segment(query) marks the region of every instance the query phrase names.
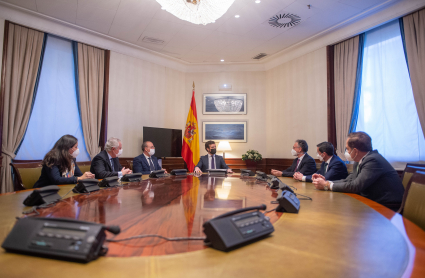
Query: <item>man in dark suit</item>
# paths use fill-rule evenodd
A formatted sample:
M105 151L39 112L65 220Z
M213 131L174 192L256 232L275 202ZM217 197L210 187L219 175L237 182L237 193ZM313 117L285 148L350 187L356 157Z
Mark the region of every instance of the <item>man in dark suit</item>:
M334 149L333 145L329 142L322 142L317 145L317 155L319 159L322 163L320 169L315 173L322 175L328 180L336 180L345 179L348 175L347 168L345 164L338 156L334 155ZM301 181L312 182L312 175L306 175L306 176L299 172L294 173L294 179Z
M345 155L348 161L355 161L353 174L350 174L346 179L330 181L321 175L317 174L313 175L313 183L318 190L329 190L338 192L355 193L379 203L395 210L400 206L404 192L404 188L400 178L395 170L383 156L379 154L377 150L372 150L372 146L371 137L367 134L363 132L352 132L346 141L346 150Z
M295 172L299 172L305 175L310 175L316 172L316 164L314 159L307 154L308 148L307 142L304 140L296 140L291 151L291 155L296 156L291 166L285 170L281 171L273 169L271 170L271 174L277 176L290 177L294 177Z
M204 156L201 156L199 161L194 170L194 172L199 174L208 170L206 169L227 169L227 172L232 172L232 171L226 164L222 156L216 155L216 145L214 141L209 141L205 143L205 148L208 154Z
M99 154L94 157L91 163L90 172L94 174L96 179L102 179L108 177L117 176L120 178L124 175L132 172L131 170L121 166L118 158L122 153L122 144L120 139L112 137L108 139L107 143L105 145L105 150L100 152Z
M155 148L152 142L148 141L144 141L146 142L143 142L142 147L143 153L135 158L134 157L133 164L133 169L135 173L149 174L153 171L162 170L166 170L164 169L163 169L159 166L158 159L154 156L155 152Z

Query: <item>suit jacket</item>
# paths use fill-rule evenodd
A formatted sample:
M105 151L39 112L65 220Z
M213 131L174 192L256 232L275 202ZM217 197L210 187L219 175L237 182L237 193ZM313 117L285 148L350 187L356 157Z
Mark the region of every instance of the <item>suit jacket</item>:
M325 172L325 162L322 163L320 168L316 173L324 176L326 179L331 181L345 179L348 175L348 173L347 168L345 164L338 156L334 155L333 155L329 163L326 173ZM312 175L307 175L305 181L308 182L312 182Z
M142 154L134 158L133 163L133 172L135 173L150 174L150 172L151 172L149 163L144 154L142 152ZM151 159L155 169L155 171L157 170L161 170L161 168L158 163L158 159L154 156L151 156Z
M206 172L209 166L208 158L208 154L204 156L201 156L199 161L196 167L199 167L202 172ZM222 156L216 155L215 154L215 159L216 169L229 169Z
M96 179L102 179L107 177L118 176L118 172L121 171L122 167L119 161L118 157L114 158L111 159L113 159L114 169L112 169L111 162L110 164L108 153L104 150L94 157L91 163L90 172L94 174Z
M50 185L72 184L76 184L77 182L77 177L79 177L83 175L83 174L74 160L75 169L74 170L74 176L69 178L63 177L57 165L54 165L50 168L44 165L43 164L41 175L38 181L34 184L33 188L38 188Z
M310 156L306 153L305 154L305 155L301 161L299 166L296 169L298 157L294 159L294 160L291 166L285 170L282 171L282 176L285 177L291 177L296 173L294 172L299 172L303 174L304 175L310 175L314 174L317 170L315 160Z
M355 171L358 165L358 170L354 172L345 179L333 182L332 191L351 193L356 193L362 196L384 205L387 204L401 203L404 192L404 188L401 179L395 170L382 155L379 154L377 150L375 150L368 153L363 159L362 164L355 163L353 167Z

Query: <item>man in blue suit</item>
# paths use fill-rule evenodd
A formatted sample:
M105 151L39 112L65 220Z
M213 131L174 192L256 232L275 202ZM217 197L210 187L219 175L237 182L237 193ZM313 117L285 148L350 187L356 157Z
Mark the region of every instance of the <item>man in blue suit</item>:
M353 169L357 169L345 179L330 181L322 175L314 174L312 178L315 188L321 190L328 190L336 192L355 193L388 207L393 210L397 211L402 201L404 190L401 180L397 172L385 158L375 150L372 149L372 140L370 136L364 132L354 132L349 134L346 143L346 149L345 156L348 161L354 161Z
M199 161L194 170L195 173L198 173L207 172L207 169L227 169L227 172L231 173L232 171L226 164L222 156L220 156L216 155L216 145L214 141L209 141L205 143L205 148L208 154L204 156L201 156Z
M153 171L161 170L165 170L160 167L158 163L158 159L154 156L155 152L155 148L152 142L148 141L144 141L146 142L143 142L142 147L143 153L135 158L134 157L133 164L133 172L136 173L149 174Z
M345 164L339 157L334 154L334 147L331 143L327 142L322 142L317 145L317 155L319 159L322 163L320 169L315 173L322 175L328 180L336 180L345 179L348 175L347 169ZM312 182L312 175L308 175L304 176L301 172L296 172L294 175L294 179L301 181Z

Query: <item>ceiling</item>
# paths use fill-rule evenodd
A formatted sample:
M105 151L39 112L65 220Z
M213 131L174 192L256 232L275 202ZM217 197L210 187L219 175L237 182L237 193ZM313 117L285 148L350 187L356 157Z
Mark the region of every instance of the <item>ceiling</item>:
M328 29L384 3L389 0L262 0L258 4L253 0L236 0L226 13L214 23L203 25L196 25L179 19L166 11L162 10L160 5L154 0L2 0L12 4L116 38L190 63L219 63L222 58L224 63L245 62L254 62L253 57L263 52L270 56ZM278 28L269 25L268 21L271 17L285 13L291 13L301 17L300 23L294 27ZM146 36L164 41L161 45L143 41ZM234 17L239 14L239 18Z

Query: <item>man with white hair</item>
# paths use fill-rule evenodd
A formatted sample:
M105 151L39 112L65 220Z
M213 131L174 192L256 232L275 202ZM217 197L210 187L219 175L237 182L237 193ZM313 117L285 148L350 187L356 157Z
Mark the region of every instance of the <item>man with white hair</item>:
M133 172L129 169L121 166L118 158L122 153L122 144L120 139L111 136L108 140L105 146L105 150L101 151L99 154L94 157L91 163L90 172L94 174L96 179L102 179L108 177L117 176L120 178L125 175Z

